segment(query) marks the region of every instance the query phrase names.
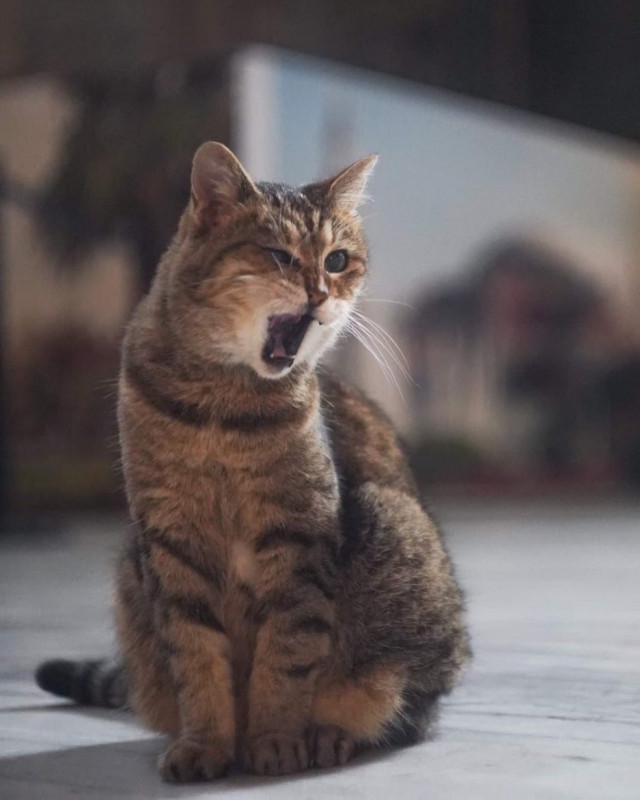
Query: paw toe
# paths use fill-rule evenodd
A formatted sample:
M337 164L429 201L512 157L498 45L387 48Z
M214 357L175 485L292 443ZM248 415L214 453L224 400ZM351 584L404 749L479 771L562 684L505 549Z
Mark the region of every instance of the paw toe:
M247 768L258 774L267 775L285 775L307 769L310 763L309 752L306 743L302 737L287 738L271 736L272 737L262 737L251 742L249 746L246 760Z
M230 760L224 753L224 749L212 744L207 744L185 739L179 739L171 744L159 761L159 771L164 780L171 783L179 783L209 781L222 776L228 772L230 765Z
M353 755L355 751L355 739L346 731L336 726L321 726L316 728L312 737L312 759L314 766L322 768L329 768L345 764Z

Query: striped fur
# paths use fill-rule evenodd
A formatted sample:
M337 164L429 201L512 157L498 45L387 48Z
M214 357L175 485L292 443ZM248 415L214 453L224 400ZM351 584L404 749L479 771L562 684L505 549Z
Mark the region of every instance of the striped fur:
M237 763L258 773L279 774L345 762L362 743L407 743L423 737L441 694L452 688L469 653L461 597L438 531L420 505L402 450L388 421L365 397L317 370L317 361L343 328L366 272L367 252L357 210L373 159L364 159L332 179L295 190L276 184L253 184L233 155L220 145L207 144L195 155L191 201L149 293L136 310L125 339L120 387L119 422L128 499L137 527L119 563L115 619L125 668L54 661L38 671L40 686L83 703L132 706L143 722L175 737L159 765L167 781L212 779ZM267 348L273 318L307 314L312 319L294 357L272 366ZM346 252L344 271L335 273L323 267L328 252Z

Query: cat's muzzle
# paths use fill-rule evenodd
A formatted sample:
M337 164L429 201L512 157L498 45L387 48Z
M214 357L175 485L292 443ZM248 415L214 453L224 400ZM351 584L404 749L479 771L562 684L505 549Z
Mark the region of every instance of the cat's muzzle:
M267 337L262 352L262 361L275 372L292 366L299 349L310 324L313 320L309 314L296 315L292 314L281 314L268 317L268 324Z

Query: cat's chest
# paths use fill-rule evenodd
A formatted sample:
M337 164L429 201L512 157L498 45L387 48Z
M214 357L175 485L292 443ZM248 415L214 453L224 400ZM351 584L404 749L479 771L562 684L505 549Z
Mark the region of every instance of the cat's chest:
M214 441L208 459L202 466L211 508L215 516L216 528L228 543L251 542L263 531L272 525L299 524L307 517L321 515L332 516L337 514L339 502L339 485L333 457L322 429L313 429L304 436L286 435L257 442L248 437L242 442L235 441L232 449L225 441L221 445Z

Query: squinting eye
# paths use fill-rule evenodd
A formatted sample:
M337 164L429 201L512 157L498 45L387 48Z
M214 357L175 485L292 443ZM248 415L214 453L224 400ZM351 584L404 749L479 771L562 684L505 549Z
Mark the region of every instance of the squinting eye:
M330 253L325 259L325 269L331 273L338 273L344 271L348 263L348 253L344 250L337 250Z
M293 265L294 261L290 253L282 250L276 249L266 248L266 250L276 262L280 265Z

